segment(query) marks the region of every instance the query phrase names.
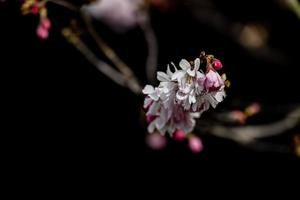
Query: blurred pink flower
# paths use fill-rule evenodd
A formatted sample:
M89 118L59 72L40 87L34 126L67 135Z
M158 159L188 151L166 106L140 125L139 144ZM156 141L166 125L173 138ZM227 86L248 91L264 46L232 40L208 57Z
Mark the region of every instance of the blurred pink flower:
M147 145L152 149L156 150L160 150L164 148L166 146L167 142L166 138L161 135L162 134L156 133L152 133L147 136L146 141Z
M245 110L245 114L248 116L252 116L260 112L261 111L261 107L260 104L256 103L252 103L252 104L248 106Z
M37 28L37 36L41 39L47 39L49 35L49 30L45 28L45 27L40 24Z
M42 26L46 29L50 29L51 27L51 22L48 18L44 18L43 20L42 18L40 25L41 23L41 27Z
M203 145L202 141L199 137L195 136L193 136L189 138L189 146L190 150L194 153L200 153L203 149Z
M243 112L239 110L234 110L236 111L232 111L229 113L229 117L232 121L237 122L240 124L245 124L247 119L247 115Z
M186 136L186 133L185 132L181 130L177 130L174 134L174 139L178 141L182 141L185 140Z
M143 3L143 0L98 0L85 7L86 11L95 18L100 20L107 24L109 26L116 31L123 31L135 26L137 24L138 20L138 12L142 3Z

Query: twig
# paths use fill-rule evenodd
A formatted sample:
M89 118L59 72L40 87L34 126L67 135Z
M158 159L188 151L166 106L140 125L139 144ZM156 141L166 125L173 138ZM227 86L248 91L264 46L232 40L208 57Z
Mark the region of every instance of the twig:
M300 20L300 4L298 0L287 0L285 1L286 3L289 7L296 15Z
M150 17L147 15L148 16L143 16L143 19L139 21L140 26L143 31L147 44L148 48L148 54L146 64L146 73L148 80L148 81L153 83L155 79L155 77L157 66L158 48L157 39L153 29L151 25Z
M98 35L91 24L89 16L82 11L85 9L81 9L81 13L84 20L87 26L88 30L100 48L104 53L116 66L120 70L122 74L117 71L113 69L113 67L102 61L98 59L95 55L79 38L75 39L75 35L73 35L73 39L69 40L83 55L103 73L114 81L120 85L125 86L125 85L135 93L140 95L142 88L131 70L116 54ZM67 1L61 0L46 0L46 2L51 2L64 7L73 11L79 11L79 8Z
M208 129L209 133L210 133L219 137L230 139L240 143L249 143L254 141L258 139L269 137L281 134L288 130L289 130L297 126L300 122L300 108L297 108L297 109L293 111L284 119L280 121L271 124L265 125L250 126L238 127L229 127L218 125L212 127Z
M125 77L125 80L126 78L129 85L130 83L130 87L136 94L141 93L142 88L139 83L136 77L132 71L118 56L113 49L108 46L95 30L92 25L90 16L86 13L84 7L81 10L82 17L86 25L89 32L93 38L96 42L98 46L103 52L112 62L120 71Z
M63 36L81 52L91 64L92 64L100 71L115 82L120 85L124 87L126 86L126 80L121 73L120 73L114 69L106 63L98 59L92 51L88 48L84 42L80 40L80 38L75 35L70 29L66 28L62 31Z

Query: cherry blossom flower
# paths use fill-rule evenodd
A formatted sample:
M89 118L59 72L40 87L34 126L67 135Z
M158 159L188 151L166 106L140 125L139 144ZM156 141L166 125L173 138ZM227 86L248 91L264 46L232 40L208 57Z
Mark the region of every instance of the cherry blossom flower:
M171 136L181 130L185 135L191 132L194 128L196 123L195 119L200 117L202 113L210 108L211 105L214 109L225 97L225 86L224 81L226 80L226 76L220 76L212 67L212 63L207 64L206 75L199 69L201 60L198 58L191 63L184 59L181 60L179 64L180 69L178 70L176 66L172 63L175 71L172 72L169 65L166 72L157 72L157 78L160 82L158 86L154 87L150 85L146 85L143 91L146 96L144 106L147 112L146 114L148 123L148 132L152 133L152 132L157 131L163 135L167 132Z

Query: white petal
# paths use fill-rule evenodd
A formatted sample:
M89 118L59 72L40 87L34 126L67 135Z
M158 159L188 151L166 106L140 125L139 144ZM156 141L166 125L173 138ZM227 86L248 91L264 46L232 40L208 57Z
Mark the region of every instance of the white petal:
M196 58L194 62L194 67L197 72L200 66L200 59L198 58Z
M194 95L189 95L189 103L191 104L196 102L196 99Z
M149 94L149 97L155 101L158 101L159 97L156 92Z
M171 65L174 67L175 71L179 70L177 69L175 64L172 62L171 61Z
M177 80L175 79L180 80L185 74L185 72L183 70L179 70L175 72L172 76L172 80Z
M160 107L160 106L161 105L156 102L154 102L149 108L148 112L145 114L150 115L157 115L158 111Z
M155 129L155 120L153 121L148 125L147 129L149 133L153 133Z
M196 72L197 76L196 75L197 79L204 79L205 77L205 75L199 71Z
M153 101L151 98L147 97L146 99L145 97L144 104L144 108L147 108Z
M160 81L170 81L170 78L166 73L162 72L157 72L157 79Z
M211 94L207 94L209 95L206 95L206 98L207 100L213 108L217 108L216 107L219 102L215 100L215 99Z
M189 68L188 70L187 68L187 72L190 76L194 77L196 74L195 68L194 70L192 70Z
M167 73L169 77L172 77L173 73L170 69L170 66L168 64L167 69Z
M154 86L148 85L146 85L142 91L144 94L150 94L154 92L155 91L153 87Z
M179 64L179 65L183 70L187 70L187 69L191 68L190 64L187 60L183 59L182 59Z
M215 93L214 97L218 102L222 102L226 95L224 91L218 91L220 92L216 92L216 95Z

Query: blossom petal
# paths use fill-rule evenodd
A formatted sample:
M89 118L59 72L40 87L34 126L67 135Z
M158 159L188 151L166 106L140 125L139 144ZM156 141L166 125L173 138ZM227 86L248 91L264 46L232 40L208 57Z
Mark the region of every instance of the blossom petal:
M154 92L155 92L154 87L151 85L146 85L143 90L142 89L143 94L150 94Z
M195 68L194 70L192 70L190 69L192 68L188 68L187 71L188 75L192 76L193 78L196 74Z
M173 73L170 69L170 66L168 64L167 69L167 75L170 77L172 77Z
M199 71L198 70L200 66L200 59L198 58L196 58L194 62L194 65L195 71Z
M183 70L187 70L187 69L191 68L191 66L189 62L187 60L183 59L182 59L179 64L179 65Z
M185 74L185 72L183 70L179 70L175 72L172 76L172 80L177 80L175 79L180 80Z
M165 81L163 82L170 81L170 78L166 73L162 72L158 71L160 72L157 72L157 79L160 81Z

